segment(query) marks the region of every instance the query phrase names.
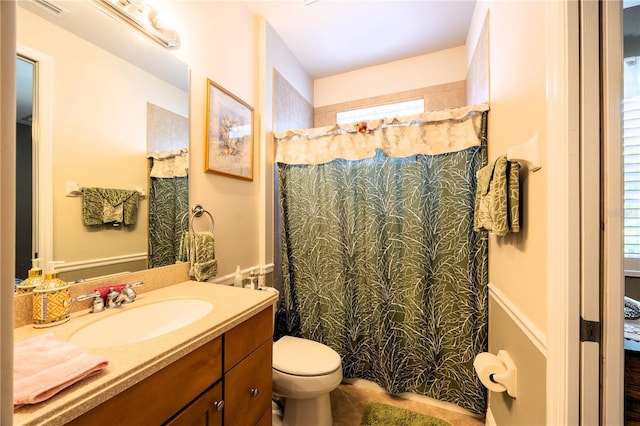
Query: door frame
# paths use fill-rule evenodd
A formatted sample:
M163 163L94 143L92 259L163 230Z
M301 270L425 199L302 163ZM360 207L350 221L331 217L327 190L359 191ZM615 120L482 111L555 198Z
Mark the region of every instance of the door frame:
M546 25L545 34L547 102L547 153L546 157L547 189L547 321L547 355L546 424L560 424L579 425L580 397L579 347L580 289L580 214L579 149L580 145L579 38L579 5L578 1L556 2L545 2Z
M601 234L600 230L601 216L601 132L601 83L600 32L589 30L600 27L601 8L599 2L580 0L580 147L579 151L580 187L580 321L602 324L601 311ZM597 426L602 418L602 412L600 404L601 338L596 335L594 339L581 336L580 347L580 424Z
M34 227L34 231L37 235L37 248L38 256L41 260L39 265L43 268L47 267L49 261L53 260L53 171L53 137L52 133L53 125L53 59L48 55L21 43L17 43L17 54L28 58L35 63L33 119L32 130L34 156L38 166L34 166L35 174L33 183L36 188L37 195L34 200L35 215L38 222Z
M623 266L623 179L621 106L623 94L622 67L623 60L622 1L602 1L601 6L601 78L602 84L601 107L602 111L601 149L601 262L602 266L601 281L603 337L601 345L601 384L602 424L624 424L624 354L623 345L624 323L623 316L625 288Z
M622 255L622 174L620 108L622 93L622 2L618 0L600 2L601 26L599 41L602 47L600 69L602 95L600 99L602 128L600 137L601 173L601 191L581 193L579 180L580 164L580 90L579 85L580 65L579 23L580 10L578 1L546 3L547 100L547 135L549 142L546 159L549 186L547 198L548 236L547 258L548 262L548 323L547 340L548 347L547 370L547 424L580 424L580 383L582 378L576 361L579 357L580 283L580 241L585 238L580 229L580 196L599 197L601 208L600 220L601 304L602 337L601 346L601 371L585 371L584 374L597 375L600 386L600 424L624 424L623 406L624 398L623 322L622 318L624 287Z

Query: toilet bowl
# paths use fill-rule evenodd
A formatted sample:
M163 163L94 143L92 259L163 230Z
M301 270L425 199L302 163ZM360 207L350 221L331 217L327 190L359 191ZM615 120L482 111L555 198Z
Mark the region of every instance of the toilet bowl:
M330 398L330 392L336 388L342 381L342 366L341 359L338 353L329 347L321 343L306 339L289 336L284 336L273 344L273 394L284 401L283 416L281 424L275 410L273 425L280 424L287 426L333 426ZM277 290L269 287L265 287L260 289L279 294ZM278 303L274 302L274 321Z
M284 398L284 410L283 425L292 426L332 426L332 418L330 398L330 392L336 388L342 380L342 368L340 356L334 350L323 344L310 340L289 336L284 336L273 344L273 395Z

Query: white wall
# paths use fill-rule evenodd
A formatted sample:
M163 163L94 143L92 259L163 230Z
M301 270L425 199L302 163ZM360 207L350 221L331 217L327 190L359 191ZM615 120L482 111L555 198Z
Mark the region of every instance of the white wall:
M491 393L489 408L498 425L524 424L543 424L545 420L547 301L547 169L542 163L542 169L534 173L523 170L520 178L521 214L521 232L503 237L489 236L489 281L492 289L491 296L489 330L489 350L494 353L505 348L510 354L518 368L518 388L527 391L512 400L503 394ZM489 17L489 97L490 103L488 144L490 161L507 152L508 148L524 143L534 134L539 134L540 157L545 159L547 143L546 53L544 40L546 27L545 2L520 2L485 1L477 3L467 41L470 61L486 15Z
M540 30L545 24L544 2L493 2L490 7L490 68L489 161L496 159L500 155L505 154L509 147L525 143L535 134L539 134L540 157L545 158L547 145L546 128L546 75L545 44L540 42ZM497 286L542 330L546 330L547 324L546 302L547 298L546 277L546 199L547 193L546 170L543 164L542 169L534 173L523 172L521 191L523 228L520 233L503 238L490 237L490 281Z
M266 56L267 86L271 84L272 69L275 68L310 104L314 104L314 82L295 56L293 54L270 25L266 23L266 36L267 46ZM267 97L267 107L270 107L269 97ZM265 116L269 116L269 112L265 112ZM270 92L271 88L270 86L267 92Z
M396 93L424 87L465 80L466 74L466 46L461 46L437 52L366 68L315 80L314 85L314 107L318 107L383 95Z
M190 162L190 205L199 203L212 214L215 221L214 238L219 277L232 273L238 264L242 269L259 264L260 256L259 240L260 236L260 177L263 172L259 159L260 127L263 112L259 106L259 20L244 5L234 2L169 2L176 27L180 29L181 47L175 54L191 68L190 96L191 151ZM212 80L254 108L254 160L253 181L242 180L224 176L205 173L205 159L204 155L207 78Z

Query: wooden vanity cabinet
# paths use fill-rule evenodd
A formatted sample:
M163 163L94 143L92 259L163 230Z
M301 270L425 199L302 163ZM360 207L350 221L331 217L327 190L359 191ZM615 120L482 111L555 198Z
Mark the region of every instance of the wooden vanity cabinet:
M272 342L273 326L272 307L270 306L217 338L181 358L147 378L122 392L69 423L74 426L85 425L95 426L130 425L202 426L247 426L251 425L266 426L271 424L272 372Z
M133 386L127 389L89 411L71 422L71 425L105 426L120 425L161 425L221 379L222 375L222 335L174 362Z
M272 377L272 351L273 317L271 306L224 334L224 397L225 401L224 418L224 426L271 425Z
M164 424L166 426L215 426L222 425L222 416L224 404L222 393L222 382L217 383L185 408L169 421Z
M272 426L271 410L272 390L272 308L269 307L224 334L223 338L224 356L224 373L223 380L193 402L168 422L165 426L215 426L224 424L226 426ZM224 401L223 405L224 409L220 411L220 401Z

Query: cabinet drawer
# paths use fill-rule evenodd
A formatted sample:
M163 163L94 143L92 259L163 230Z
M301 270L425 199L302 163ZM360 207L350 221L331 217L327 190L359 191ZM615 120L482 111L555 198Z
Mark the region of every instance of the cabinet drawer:
M228 371L262 344L267 341L271 342L273 334L273 316L272 305L232 329L224 334L224 372Z
M271 411L272 389L272 343L270 339L235 367L225 374L224 385L224 396L225 400L224 419L225 426L237 425L241 426L254 425L258 423L265 413Z
M101 404L70 423L72 425L85 425L96 426L103 425L136 424L143 425L160 424L168 419L197 397L214 383L221 378L222 373L221 348L221 336L197 349L133 386Z
M222 403L222 384L221 382L208 390L201 396L190 404L183 410L168 422L164 426L218 426L222 425L222 409L223 405L216 405Z

